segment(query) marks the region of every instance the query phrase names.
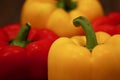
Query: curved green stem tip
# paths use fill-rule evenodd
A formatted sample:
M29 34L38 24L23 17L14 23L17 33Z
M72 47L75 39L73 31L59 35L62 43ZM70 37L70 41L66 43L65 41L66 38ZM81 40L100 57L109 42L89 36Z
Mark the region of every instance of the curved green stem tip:
M73 24L77 27L80 27L80 25L83 29L86 35L86 46L91 52L93 48L98 44L97 41L95 33L92 26L88 20L88 19L82 16L80 16L78 17L73 20Z

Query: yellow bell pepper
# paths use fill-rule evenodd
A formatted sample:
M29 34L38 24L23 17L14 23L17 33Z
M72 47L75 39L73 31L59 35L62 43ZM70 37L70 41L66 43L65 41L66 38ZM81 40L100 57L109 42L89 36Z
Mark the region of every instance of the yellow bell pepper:
M91 21L98 17L103 15L104 14L103 11L101 4L100 5L99 0L26 0L23 6L21 14L21 23L23 24L27 22L30 22L32 26L32 27L39 28L45 28L43 27L50 29L56 33L60 36L68 36L68 37L79 34L83 34L83 30L80 29L82 28L77 28L72 24L72 20L76 17L81 16L79 15L84 16L90 20Z
M97 32L96 35L89 22L86 18L82 17L79 17L74 19L74 24L75 26L79 26L81 25L85 32L86 36L74 36L70 38L66 37L62 37L56 40L52 45L49 52L48 59L48 80L120 80L120 35L117 35L111 36L107 33L103 32Z

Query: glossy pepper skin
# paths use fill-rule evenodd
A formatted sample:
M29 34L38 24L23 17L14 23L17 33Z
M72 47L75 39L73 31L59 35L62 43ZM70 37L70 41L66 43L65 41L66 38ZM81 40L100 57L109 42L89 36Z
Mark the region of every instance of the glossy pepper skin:
M81 15L86 17L91 21L98 17L103 15L103 10L101 6L101 5L98 0L26 0L23 6L21 14L21 23L23 24L29 21L33 27L40 28L46 27L47 28L53 31L60 36L65 36L70 37L74 35L81 34L83 34L83 30L81 28L77 28L72 24L72 20L76 17Z
M47 73L48 72L47 67L47 62L48 52L51 45L54 41L55 40L60 36L57 35L52 31L48 29L32 29L29 34L28 39L29 37L29 41L30 40L36 41L31 43L27 46L26 47L26 48L28 52L28 54L31 60L29 71L30 71L30 79L33 80L48 80Z
M0 80L24 80L28 79L28 74L27 72L29 63L29 59L27 54L25 48L19 47L21 46L11 45L11 41L9 41L10 39L8 34L1 28L1 29L6 36L3 36L9 39L5 41L4 40L4 45L2 44L0 44L0 54L1 52L0 59ZM3 37L0 36L0 41L2 41ZM0 33L2 33L1 30Z
M59 37L56 34L50 30L46 29L40 29L42 30L36 29L31 29L30 25L28 24L24 25L26 26L21 27L21 28L18 33L16 37L16 38L13 39L9 41L3 42L7 44L0 44L0 54L1 52L0 61L0 80L47 80L47 56L49 48L53 41ZM3 36L0 36L0 39L2 39ZM5 31L3 30L4 32L0 32L0 33L5 33ZM4 41L2 40L0 40L0 41ZM2 34L4 35L6 34Z
M120 35L116 34L116 35L111 36L107 33L103 32L97 32L95 33L91 25L86 18L82 17L78 17L73 20L75 22L73 22L76 27L78 26L82 26L82 27L85 31L86 36L74 36L70 38L66 37L62 37L56 40L52 45L49 52L48 61L48 80L120 80L120 62L119 64L120 58Z
M112 12L108 14L95 19L92 23L93 27L96 32L101 31L103 31L109 33L110 35L119 34L120 34L120 29L119 25L120 21L120 12Z

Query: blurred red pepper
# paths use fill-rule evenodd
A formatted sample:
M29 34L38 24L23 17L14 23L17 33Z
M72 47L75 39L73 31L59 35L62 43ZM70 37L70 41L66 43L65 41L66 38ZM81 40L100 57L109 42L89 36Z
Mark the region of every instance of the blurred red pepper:
M1 32L3 36L0 36L0 41L3 41L5 44L6 45L0 44L0 80L24 80L28 79L28 73L27 75L28 71L27 70L29 62L29 58L26 52L26 49L21 47L18 45L16 47L16 44L12 45L13 42L14 44L14 40L12 41L8 41L10 40L9 36L3 28L1 28L0 34ZM8 39L4 41L1 39L3 39L5 38ZM18 37L17 38L18 40ZM16 39L15 40L16 42Z
M10 39L11 39L15 38L17 34L21 27L21 24L17 23L12 23L14 24L9 24L2 27L4 31L8 34Z
M120 12L112 12L107 15L105 15L96 19L92 22L93 27L96 32L99 31L103 31L109 33L110 35L119 34L120 34L120 27L118 27L120 24Z
M31 30L28 37L30 40L34 40L36 42L33 42L28 45L27 46L26 48L31 59L30 72L31 80L48 80L47 77L47 60L48 52L50 47L54 40L55 41L58 37L58 35L57 35L52 31L48 29L31 29Z
M0 51L1 55L0 56L0 80L28 80L29 77L27 67L28 69L29 60L28 55L27 57L26 51L25 49L18 46L3 46L1 50Z
M1 28L0 29L0 49L1 51L2 47L7 45L7 43L5 42L9 41L9 37L5 31Z
M42 30L35 29L31 29L29 24L24 25L26 26L21 27L20 32L19 30L18 34L15 38L10 41L7 41L6 39L6 44L4 47L1 43L0 46L0 54L1 52L0 59L0 80L32 80L47 80L47 57L48 51L53 41L59 37L54 33L51 31L47 29L40 29ZM7 35L5 30L2 28L1 30L4 32L0 32L1 33L3 33L3 35ZM0 41L4 41L1 39L8 36L4 36L0 35ZM14 35L16 34L15 32ZM6 30L8 30L7 28ZM9 39L9 36L8 37ZM39 70L36 70L37 69Z

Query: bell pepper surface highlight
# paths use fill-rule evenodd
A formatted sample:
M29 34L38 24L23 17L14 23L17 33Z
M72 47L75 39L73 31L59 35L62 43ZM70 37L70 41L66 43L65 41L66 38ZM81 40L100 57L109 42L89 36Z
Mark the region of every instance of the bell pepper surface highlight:
M89 21L85 18L81 16L76 18L73 21L74 25L77 27L81 26L84 29L86 36L74 36L70 38L66 37L62 37L56 40L52 45L49 52L48 59L48 80L120 80L120 40L120 35L116 34L116 35L111 36L107 33L103 32L97 32L95 33Z
M94 27L95 32L102 31L109 33L110 35L119 34L120 34L120 12L110 12L112 13L108 13L108 14L95 19L92 23L93 29Z
M0 35L0 54L1 52L0 61L0 80L30 80L47 80L47 56L49 48L53 41L59 37L53 32L47 29L31 29L29 24L27 24L22 27L21 28L16 37L16 38L13 39L9 41L4 41L5 44L1 44L3 41L3 37L7 37L7 36L4 36ZM0 32L1 33L4 35L7 35L7 34L3 28L1 28L2 32ZM10 37L8 36L8 40ZM15 27L10 26L13 28ZM8 28L10 28L9 26ZM17 27L16 29L18 29ZM7 28L6 29L7 31Z
M100 0L26 0L23 6L21 13L21 23L24 24L27 22L30 22L32 26L33 27L37 28L41 28L45 27L53 31L60 36L65 36L70 37L74 35L83 34L83 30L81 28L77 28L72 24L72 20L76 17L81 16L79 15L84 16L90 20L91 21L103 15L103 10L99 1Z

